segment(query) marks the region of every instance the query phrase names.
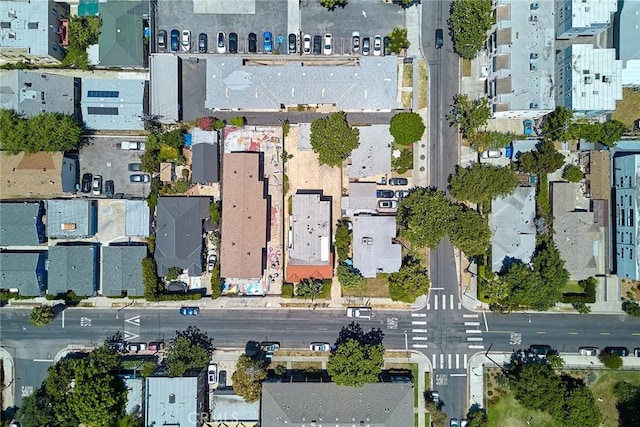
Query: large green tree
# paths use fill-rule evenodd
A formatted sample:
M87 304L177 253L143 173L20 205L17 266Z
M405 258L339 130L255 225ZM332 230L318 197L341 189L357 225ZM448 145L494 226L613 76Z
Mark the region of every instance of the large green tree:
M435 247L443 237L448 235L450 223L454 220L450 199L442 192L434 188L426 187L418 187L399 202L397 214L397 222L400 228L401 235L407 238L413 247Z
M96 16L81 16L71 15L69 38L69 43L75 47L82 50L87 49L90 45L97 44L100 32L101 24L101 19Z
M417 260L411 259L404 263L398 272L392 273L388 277L389 285L389 293L392 300L412 303L420 296L428 293L430 285L430 281L426 270Z
M176 337L171 340L167 348L164 361L166 366L168 375L174 377L182 376L186 371L194 369L204 369L209 362L213 348L212 339L204 332L194 326L189 326L185 331L176 331Z
M489 202L497 197L511 195L520 183L517 174L511 168L494 166L484 163L474 163L465 168L457 166L455 174L451 175L449 179L449 188L452 195L459 201L466 201L478 204Z
M525 173L546 174L552 173L559 169L564 163L565 156L557 151L551 141L545 140L533 151L520 154L517 164L517 169Z
M233 389L236 394L244 398L246 402L255 402L260 400L261 396L261 383L267 376L266 367L264 362L250 357L246 355L241 355L238 360L236 367L236 371L232 374Z
M477 131L469 136L468 140L470 147L479 152L493 148L503 148L510 144L515 140L522 139L522 136L511 133L505 133L494 131Z
M545 138L552 141L564 141L570 134L570 124L573 117L573 112L569 109L559 105L554 111L545 116L542 125L542 131Z
M425 126L423 121L419 114L412 112L402 112L393 116L390 122L390 127L389 131L394 138L395 142L402 145L409 145L420 140L424 134Z
M488 33L495 21L493 13L493 9L491 0L453 0L450 6L450 17L448 23L453 39L454 51L462 57L466 59L474 59L479 51L484 48L484 44Z
M363 276L356 270L353 267L342 264L337 267L337 276L340 283L342 287L352 289L361 287L365 285L365 280Z
M81 139L83 129L72 117L57 113L45 113L26 119L19 117L14 111L6 110L0 110L0 149L11 154L16 154L20 152L33 153L44 151L53 152L77 149Z
M351 233L345 221L339 220L336 228L335 239L334 245L338 259L338 263L341 263L348 258L349 258L351 241Z
M35 390L34 393L22 399L22 404L18 410L15 418L20 422L22 427L39 427L53 423L55 419L53 403L50 397L46 392L44 386L41 386Z
M446 117L452 126L457 126L465 139L472 138L479 128L485 125L491 116L491 110L487 98L469 99L468 94L458 94L454 96L450 112Z
M338 385L356 387L360 387L366 384L378 382L378 378L384 363L384 348L382 344L370 345L362 343L355 339L350 338L336 347L329 357L327 364L327 371L333 381Z
M341 111L332 114L328 117L313 120L311 127L310 143L313 149L319 156L319 163L331 166L340 167L345 159L350 155L353 150L359 146L359 130L355 128L351 128L348 123L346 113Z
M632 384L625 381L620 381L613 385L613 392L617 400L617 405L619 416L619 425L624 426L636 426L640 425L640 385Z
M490 244L491 232L489 228L487 219L475 210L461 204L452 204L451 207L454 213L454 220L449 223L449 235L454 246L461 250L467 257L471 257L486 254Z
M389 50L393 53L397 54L401 52L405 49L409 49L410 43L407 37L407 28L401 28L396 26L388 36L390 40L389 46Z

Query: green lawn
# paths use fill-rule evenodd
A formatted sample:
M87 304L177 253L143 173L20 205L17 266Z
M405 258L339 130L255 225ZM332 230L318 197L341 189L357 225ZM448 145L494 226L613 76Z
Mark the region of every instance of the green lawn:
M577 281L569 281L563 290L563 293L573 293L580 294L584 293L584 289L580 286L579 286Z
M370 297L378 297L387 298L389 297L388 280L388 273L380 273L374 278L366 278L364 286L360 288L348 289L343 287L342 292L343 296Z

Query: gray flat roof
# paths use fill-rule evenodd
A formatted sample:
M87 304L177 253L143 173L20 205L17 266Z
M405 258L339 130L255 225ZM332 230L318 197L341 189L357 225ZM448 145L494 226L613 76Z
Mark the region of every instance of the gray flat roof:
M64 245L57 245L49 247L48 293L55 295L69 291L73 291L80 296L93 296L96 290L97 278L97 255L98 251L95 245L70 246Z
M0 288L17 289L20 295L31 296L40 296L40 284L43 280L45 259L45 252L3 252L0 252Z
M47 236L54 238L79 238L92 236L95 232L95 211L94 202L89 200L74 199L63 199L59 200L46 200Z
M76 117L76 88L79 84L79 79L69 76L26 70L10 70L8 71L0 71L0 108L14 110L20 115L26 117L32 117L45 112L53 112Z
M391 172L391 146L393 139L389 131L389 125L373 125L369 126L358 126L360 145L350 154L350 162L347 167L348 177L355 179L375 176L378 174L386 174Z
M172 54L159 54L155 53L151 55L150 66L151 101L150 103L152 116L158 116L160 121L165 123L170 122L175 122L179 120L179 107L180 103L178 93L179 82L178 80L179 56Z
M356 216L352 218L353 228L353 266L360 271L363 276L369 278L376 277L377 273L391 273L399 271L402 262L401 245L392 241L396 236L396 216Z
M0 246L35 246L44 241L44 228L42 222L42 217L41 204L38 202L2 202L0 205Z
M203 413L204 393L200 397L199 390L204 390L204 372L198 376L162 377L151 376L146 378L145 396L146 424L159 426L170 425L197 425L192 422L194 414Z
M125 236L131 236L146 237L150 235L150 210L146 200L125 200Z
M331 233L331 199L315 192L314 194L296 194L292 196L292 231L289 243L289 264L296 264L317 265L330 263Z
M213 395L213 404L212 406L213 420L230 420L232 413L234 421L257 422L260 418L260 401L249 403L229 389L219 389ZM236 427L242 427L240 425Z
M358 65L329 66L313 65L313 62L289 61L281 65L244 65L241 56L211 55L207 57L207 74L205 107L215 110L237 109L258 111L262 110L279 111L282 105L313 104L332 104L343 111L389 111L397 108L397 57L361 57Z
M146 111L145 106L145 100L147 80L143 79L110 79L97 78L93 79L82 79L82 118L86 127L91 129L110 130L144 130L143 116Z
M142 281L141 263L143 258L147 255L147 246L106 246L102 248L102 259L101 263L102 273L102 279L101 294L105 296L120 296L122 291L126 291L128 296L140 296L144 295L144 287Z
M344 214L349 217L361 213L376 213L377 202L376 199L376 182L351 182L349 185L349 191L348 196L343 197L341 205Z

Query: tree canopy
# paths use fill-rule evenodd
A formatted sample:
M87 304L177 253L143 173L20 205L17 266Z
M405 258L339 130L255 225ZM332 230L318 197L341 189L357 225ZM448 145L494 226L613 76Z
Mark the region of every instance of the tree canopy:
M236 394L244 398L246 402L255 402L260 400L261 396L261 381L267 378L266 366L263 362L245 355L241 355L238 360L236 367L236 371L232 374L233 389Z
M390 132L397 144L404 145L409 145L420 140L422 137L426 128L422 119L419 114L412 112L402 112L393 116L390 122Z
M81 140L83 129L72 117L57 113L44 113L27 119L19 117L15 111L1 109L0 114L0 149L11 154L18 154L19 152L34 153L43 151L48 152L56 152L77 149Z
M557 151L551 141L545 140L533 151L524 153L521 154L517 162L517 169L525 173L546 174L552 173L559 169L564 163L565 156Z
M355 269L351 266L342 264L337 267L337 276L340 283L343 287L352 289L353 288L358 288L364 286L365 280L363 276Z
M33 308L30 314L30 323L35 326L44 326L50 323L55 317L55 313L52 307L44 305L45 306L38 306Z
M569 109L559 105L554 111L545 116L542 125L542 131L545 139L552 141L561 141L566 139L569 134L570 123L573 117L573 112Z
M620 139L626 128L624 124L616 120L612 120L602 123L576 123L570 126L570 135L574 138L581 138L591 142L599 142L610 147L614 146Z
M576 183L581 181L584 177L584 174L579 166L575 165L570 165L565 167L563 171L563 178L570 182Z
M616 354L607 353L599 356L599 359L603 365L609 369L616 370L621 368L623 364L622 357Z
M468 94L458 94L454 96L450 112L446 117L452 126L457 126L465 139L471 139L479 128L485 125L491 116L491 110L487 98L481 98L474 100L469 99Z
M484 163L473 163L469 166L465 168L457 166L455 174L451 175L449 179L449 188L452 195L459 201L466 201L478 204L488 202L498 197L503 197L512 194L519 184L519 180L517 175L511 168L494 166Z
M619 381L613 385L613 391L614 395L617 399L617 405L619 416L619 425L626 426L640 425L640 385L631 383L624 381Z
M388 36L390 40L389 46L389 50L393 53L397 54L401 53L405 49L409 49L410 43L407 37L407 28L401 28L396 26Z
M428 293L430 285L430 281L426 269L416 260L411 259L404 263L398 272L389 274L389 293L392 300L412 303L420 296Z
M335 10L336 7L340 7L343 8L347 5L348 1L349 0L318 0L320 5L326 8L331 11Z
M204 332L201 332L200 329L194 326L189 326L185 331L176 331L176 337L172 339L167 347L164 362L166 366L167 374L172 377L182 376L186 372L193 369L203 369L208 365L213 349L212 339Z
M333 381L337 384L342 386L361 387L366 384L377 382L382 367L384 363L384 348L381 343L373 345L364 344L353 338L349 338L338 346L330 355L327 364L327 371Z
M493 9L491 0L453 0L450 6L450 17L448 23L453 39L454 51L463 58L468 59L474 59L479 51L484 48L484 44L488 33L495 21L493 13Z
M311 126L310 144L319 157L319 163L331 166L340 167L345 159L350 155L353 150L359 146L359 130L348 125L346 112L336 112L325 118L314 119Z
M467 138L471 147L478 152L493 148L502 148L507 146L517 139L522 139L522 135L518 135L511 133L505 133L494 131L477 131Z
M336 228L335 239L334 243L338 259L338 263L341 263L348 258L349 258L351 241L351 233L345 221L339 220Z

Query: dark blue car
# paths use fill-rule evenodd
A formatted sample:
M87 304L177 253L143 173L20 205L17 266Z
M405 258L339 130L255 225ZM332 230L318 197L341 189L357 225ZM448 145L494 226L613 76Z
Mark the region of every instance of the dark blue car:
M271 32L268 32L268 31L263 33L263 49L264 53L271 53L272 51L272 36Z
M174 52L178 51L179 47L179 38L180 34L178 30L175 29L171 31L170 41L170 45L171 51L175 51Z
M180 313L181 315L190 316L194 316L198 314L199 312L199 307L181 307L180 309Z

